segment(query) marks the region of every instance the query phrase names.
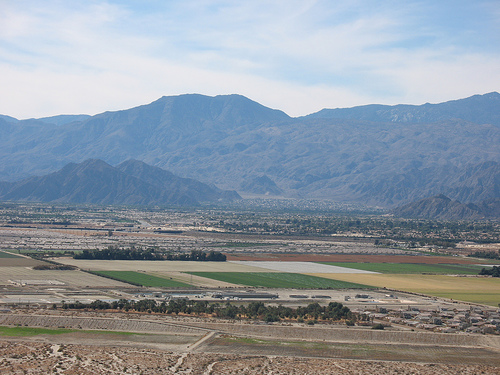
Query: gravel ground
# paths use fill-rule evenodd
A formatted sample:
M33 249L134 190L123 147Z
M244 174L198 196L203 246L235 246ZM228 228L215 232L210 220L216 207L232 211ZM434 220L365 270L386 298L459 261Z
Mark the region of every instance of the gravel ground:
M177 353L147 349L106 346L102 347L87 345L69 345L53 343L2 341L0 345L0 374L76 374L80 375L117 374L200 374L204 375L219 374L312 374L316 375L329 374L391 374L413 374L430 375L453 374L500 374L500 368L483 365L450 365L373 361L357 361L330 359L238 355Z

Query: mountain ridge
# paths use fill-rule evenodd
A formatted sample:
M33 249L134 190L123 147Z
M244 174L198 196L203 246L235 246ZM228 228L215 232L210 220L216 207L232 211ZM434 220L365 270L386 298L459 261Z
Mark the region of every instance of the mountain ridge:
M465 204L456 200L452 200L443 194L427 198L398 207L391 211L396 216L406 218L436 219L443 220L473 220L496 219L500 218L500 199L479 202L475 204Z
M201 202L209 201L241 199L237 193L214 189L198 181L181 178L159 168L149 166L139 161L126 161L115 168L100 159L88 159L81 163L69 163L60 170L44 176L28 178L14 183L0 183L0 199L10 201L30 201L105 204L150 205L172 204L177 205L197 205ZM136 170L142 170L139 174Z
M45 175L61 168L70 162L78 163L89 158L105 160L113 166L134 159L167 170L182 178L189 178L215 185L224 190L255 189L248 184L265 175L276 184L284 197L324 199L392 207L441 193L467 203L500 197L500 126L454 118L422 123L380 121L313 117L292 118L281 111L268 108L240 95L227 95L212 97L194 94L161 98L151 103L125 110L108 112L60 125L48 124L36 119L11 122L0 116L0 180L11 182L34 175ZM461 111L465 113L471 100L481 114L478 119L500 117L500 107L489 105L500 94L492 93L430 106L449 108L467 104ZM421 105L420 110L430 107Z
M417 105L399 104L395 106L374 104L346 108L324 109L306 116L314 118L327 118L350 119L364 120L378 122L413 123L426 123L447 120L459 119L482 124L487 123L500 126L500 113L497 112L500 105L500 95L497 91L481 95L474 95L468 98L453 100L436 104L426 103L422 105Z

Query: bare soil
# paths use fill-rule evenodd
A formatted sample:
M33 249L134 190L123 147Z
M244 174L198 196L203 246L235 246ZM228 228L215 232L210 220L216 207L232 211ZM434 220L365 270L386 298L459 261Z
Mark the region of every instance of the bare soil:
M479 374L500 374L500 346L496 336L439 334L432 333L379 331L318 326L313 327L257 324L200 318L170 317L139 314L35 310L28 314L17 312L2 315L2 324L12 326L63 327L82 330L58 335L47 334L25 337L0 337L0 374L45 374L49 373L70 374L272 374ZM119 334L119 331L136 332L128 335Z
M453 374L500 374L500 368L486 365L461 365L368 361L264 355L205 353L177 353L152 349L105 346L6 341L1 341L0 346L0 374L76 374L80 375L113 374L273 374L382 374L415 374L430 375Z

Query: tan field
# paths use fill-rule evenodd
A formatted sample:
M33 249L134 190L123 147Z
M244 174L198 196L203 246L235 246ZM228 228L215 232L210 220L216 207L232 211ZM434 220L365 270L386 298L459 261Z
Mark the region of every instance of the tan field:
M0 285L12 285L11 281L27 281L27 284L35 284L38 282L44 282L55 281L54 285L62 285L79 288L90 287L130 287L130 285L117 281L101 277L80 271L76 270L33 270L27 267L0 267Z
M500 279L496 278L468 277L461 277L442 275L419 275L413 274L409 275L395 274L309 274L311 275L339 280L359 283L373 286L425 294L457 300L496 306L500 303Z
M170 278L175 281L186 283L192 285L196 287L215 288L221 288L242 287L239 285L230 283L208 278L203 277L180 272L148 272L148 274L164 278Z
M148 273L155 272L279 272L248 265L225 262L207 262L185 261L153 261L121 260L79 260L71 258L58 258L57 262L78 267L79 269L98 271L143 271Z

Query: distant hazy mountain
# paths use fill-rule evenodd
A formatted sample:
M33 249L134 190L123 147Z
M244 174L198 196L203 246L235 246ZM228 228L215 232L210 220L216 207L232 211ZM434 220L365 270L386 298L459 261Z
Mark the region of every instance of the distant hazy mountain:
M125 173L151 185L161 188L166 199L166 202L175 202L179 201L179 197L187 197L194 202L205 202L221 200L229 201L242 198L234 191L226 191L211 187L194 179L185 178L181 178L167 171L157 167L154 167L140 161L134 160L128 160L115 167Z
M441 194L433 197L427 198L398 207L392 211L395 216L409 218L439 219L446 220L475 220L489 218L500 218L500 199L491 200L477 204L464 204L449 198Z
M0 115L0 120L3 120L7 122L17 122L20 121L15 118L10 116L4 115Z
M379 122L416 123L428 123L456 119L460 119L480 124L492 124L500 126L500 94L495 92L483 95L477 95L464 99L456 100L438 104L410 105L397 105L393 106L381 105L369 105L350 108L324 109L307 117L326 118L349 119Z
M90 115L56 115L58 116L46 117L42 118L38 119L38 120L48 124L63 125L73 122L79 121L83 121L91 117Z
M278 196L284 194L278 187L275 182L268 177L269 176L264 175L264 176L255 177L250 179L245 179L241 185L240 189L244 192L262 195Z
M280 196L329 199L392 207L442 193L454 200L469 203L500 198L500 137L498 92L439 104L416 106L395 106L361 107L334 111L349 118L329 118L330 112L292 119L281 111L270 109L239 95L216 96L188 95L161 98L153 103L122 111L104 113L90 117L73 118L67 123L42 119L20 121L0 116L0 180L13 181L35 175L43 175L56 171L70 162L79 163L89 158L101 159L115 166L131 158L170 171L179 176L195 179L228 190L271 192L269 181L258 181L265 175L280 189Z
M172 204L177 205L196 205L204 201L231 200L240 198L237 193L227 191L215 190L204 184L194 180L181 178L159 168L150 166L138 161L126 161L115 168L101 160L90 159L78 164L70 163L59 171L40 177L32 177L16 183L0 183L0 200L16 201L61 202L109 204L150 205Z

